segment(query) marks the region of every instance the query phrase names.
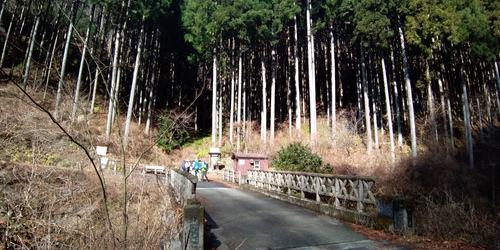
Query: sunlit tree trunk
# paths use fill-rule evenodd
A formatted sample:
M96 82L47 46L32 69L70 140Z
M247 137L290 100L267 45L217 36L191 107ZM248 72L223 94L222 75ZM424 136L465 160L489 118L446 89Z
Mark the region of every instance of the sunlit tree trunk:
M55 35L55 39L53 39L53 43L52 52L50 53L50 57L46 72L44 77L45 83L44 93L43 98L45 101L48 86L49 84L51 71L52 67L52 63L53 63L56 51L57 46L57 42L59 34L59 30L57 30Z
M241 50L238 54L238 84L237 105L237 121L238 125L237 130L237 152L240 152L241 130L241 125L242 101L242 83L243 85L242 73L243 69L242 64L242 54Z
M362 80L361 79L362 86L363 100L365 123L366 134L367 152L369 154L371 154L373 149L373 141L371 127L371 118L370 109L369 92L367 80L366 69L364 54L364 47L361 42L360 47L361 72Z
M428 101L427 99L428 104L429 120L430 124L433 147L436 147L438 144L439 136L437 128L436 117L435 104L435 100L434 95L432 89L432 85L428 60L425 60L425 76L427 83L427 93Z
M8 0L4 0L2 3L2 7L0 11L0 21L1 23L2 19L4 11L6 5L6 1Z
M266 143L267 139L267 102L266 87L267 89L266 82L266 75L265 58L265 54L263 53L261 60L261 65L262 85L262 100L261 121L261 139L263 143Z
M230 68L231 66L231 83L230 92L231 90L230 99L231 97L230 104L230 142L232 148L233 146L234 137L233 139L234 126L234 116L235 96L235 69L236 65L235 64L235 58L234 54L235 50L235 40L233 37L232 41L231 60Z
M301 123L301 103L299 72L299 53L300 53L298 45L298 39L297 16L294 16L294 51L295 49L294 58L294 64L295 70L294 68L295 88L295 98L296 108L296 128L298 132L299 130L299 135L300 137Z
M40 15L37 15L34 27L29 40L29 49L25 67L25 70L23 84L23 88L25 91L28 83L31 65L31 61L32 57L38 29L40 21Z
M54 116L57 120L59 113L59 107L61 99L62 90L64 83L64 78L65 74L69 48L72 35L73 25L73 20L71 20L69 24L68 29L66 36L66 41L63 56L58 85L56 97L56 101L55 105ZM71 9L71 13L73 13L73 6Z
M97 88L99 80L99 74L100 70L98 66L97 68L96 66L93 82L94 80L93 85L91 97L91 103L89 111L90 114L92 114L94 113L95 101L97 92Z
M386 106L387 124L388 124L390 139L390 148L392 164L394 169L395 157L395 147L394 138L393 123L392 119L391 102L389 91L389 87L386 68L384 56L383 54L381 57L381 65L383 73L384 90Z
M394 51L391 45L391 59L393 84L395 97L394 98L394 103L396 111L396 120L398 135L398 146L400 149L403 145L402 129L401 122L401 114L399 102L400 97L398 87L398 85L396 73L396 69L394 55Z
M275 123L275 108L276 96L275 98L276 92L276 51L274 46L272 46L271 57L272 62L271 69L272 70L271 77L271 97L270 118L270 143L272 144L274 143Z
M144 29L144 24L145 16L143 16L141 23L142 23L141 28L138 39L137 50L135 61L131 87L129 99L125 126L124 130L123 141L123 148L127 149L129 131L130 129L130 125L133 112L134 103L137 83L138 74L141 63L140 59L141 59L142 48Z
M469 159L468 164L470 168L474 168L473 145L471 126L469 100L468 102L467 82L466 84L465 74L463 66L463 60L462 55L460 55L459 70L461 82L462 94L463 116L464 125L465 131L466 146L467 150L468 158Z
M89 25L86 31L82 52L80 63L75 92L72 111L71 121L74 122L75 120L78 104L80 92L81 82L85 61L86 53L90 31L90 30L92 26L94 15L95 5L92 6L92 7L90 20Z
M214 49L213 60L213 65L212 86L212 147L216 147L217 127L217 58L216 49Z
M154 62L154 70L150 85L148 89L147 108L146 122L145 129L145 134L149 136L150 130L151 122L153 118L153 110L155 106L157 96L155 91L158 84L159 75L160 69L157 64L157 61ZM158 43L159 43L158 39L156 39L156 43L155 50L158 50Z
M116 113L117 105L117 100L119 87L120 75L120 68L119 63L121 59L120 54L123 45L121 44L125 43L125 36L124 32L127 28L127 23L128 9L131 3L131 0L127 1L123 0L121 4L121 9L122 13L120 16L120 20L118 26L116 30L112 63L111 76L111 81L109 93L108 113L106 127L106 140L108 140L111 134L111 130L114 119Z
M376 81L374 76L373 73L373 68L372 51L370 51L369 54L370 75L370 77L372 84L368 84L368 86L371 90L372 109L373 119L373 127L375 147L378 150L380 147L379 140L377 114L377 100L376 85L378 81Z
M412 156L415 160L417 157L417 145L415 117L413 103L413 99L411 82L410 77L408 64L405 46L405 40L402 28L400 25L398 28L399 31L401 47L403 59L403 65L404 73L406 84L406 99L408 108L410 123L411 142Z
M292 40L290 36L290 27L288 27L286 33L287 31L286 49L287 47L287 70L286 79L287 98L286 102L288 115L288 123L289 131L288 129L289 137L290 138L292 138L293 120L292 99L291 101L292 95L292 85L291 87L292 81L292 75L291 75L293 71L292 68L293 59L292 52L292 48L290 42Z
M485 96L486 100L486 109L488 121L488 126L491 128L493 124L492 118L491 107L491 97L492 93L490 92L488 87L486 83L483 83L483 95Z
M336 67L335 46L335 38L333 32L333 24L330 29L330 43L331 73L331 107L332 111L331 124L331 132L332 142L335 146L336 142L336 132L337 128L336 119L336 90L337 86L336 81Z
M6 54L7 49L7 45L8 45L11 32L15 17L15 15L12 15L12 18L9 24L9 26L7 30L1 56L0 59L0 70L3 69L3 65Z
M449 143L450 139L448 127L446 109L446 96L444 92L443 80L442 79L441 70L440 68L437 72L438 83L440 95L441 116L443 120L443 127L445 135L445 146L448 153L450 152L450 145Z
M496 59L494 61L494 65L496 77L497 86L497 94L496 99L498 110L498 114L500 114L500 96L499 98L500 90L500 75L498 63Z
M311 146L314 151L316 142L317 125L316 118L316 88L315 77L314 44L314 38L311 27L312 26L311 22L312 22L310 13L311 9L311 0L306 0L306 20L307 32L308 54L308 68L309 82L310 116L310 134Z
M223 98L222 93L225 93L226 89L226 80L223 76L221 84L221 90L219 94L219 100L218 119L218 135L219 143L218 141L219 147L222 147L222 141L223 135L222 131L223 123Z

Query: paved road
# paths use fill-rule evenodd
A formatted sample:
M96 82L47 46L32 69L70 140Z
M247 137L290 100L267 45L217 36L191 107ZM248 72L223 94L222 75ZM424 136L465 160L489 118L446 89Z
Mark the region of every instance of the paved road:
M409 249L408 247L393 245L386 242L378 242L367 239L364 235L357 233L342 222L293 205L258 194L228 187L221 183L214 181L197 183L197 197L205 207L211 235L207 249L231 250L260 249L309 249L313 250L332 249Z

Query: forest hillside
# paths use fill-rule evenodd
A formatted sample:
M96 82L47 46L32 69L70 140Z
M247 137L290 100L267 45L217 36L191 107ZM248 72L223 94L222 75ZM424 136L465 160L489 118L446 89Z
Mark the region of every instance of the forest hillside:
M183 159L205 158L210 147L220 148L225 159L235 152L267 153L273 159L280 150L299 142L321 159L320 171L334 174L367 175L377 177L376 195L407 196L415 201L416 234L444 241L454 240L498 248L500 160L500 76L498 58L500 54L500 6L497 0L436 1L405 0L401 1L383 0L224 0L0 0L0 144L2 165L12 173L10 164L85 169L95 172L96 183L105 188L106 182L99 173L95 146L105 146L125 181L126 188L132 168L147 164L178 166ZM113 246L127 243L128 214L122 213L121 233L112 226L115 222L106 201L106 192L102 192L102 206ZM129 198L136 198L125 190L117 206L127 210ZM29 196L24 196L25 205L16 207L18 197L7 208L30 209ZM35 230L33 225L21 222L14 227ZM14 210L1 212L10 216Z
M121 245L126 237L128 246L157 246L161 243L157 236L161 235L167 239L175 238L181 211L164 196L168 191L153 179L131 178L127 183L123 183L123 167L116 172L111 168L106 169L98 175L86 154L72 139L89 151L95 164L100 167L94 148L98 145L108 145L108 156L119 163L123 158L128 166L138 164L134 172L140 172L140 167L146 165L162 165L179 168L181 160L199 158L208 160L207 153L210 143L210 136L193 133L190 141L178 149L166 151L157 146L155 137L147 137L139 127L134 127L131 132L130 146L122 156L120 133L115 133L107 144L104 137L105 117L100 110L93 115L72 124L67 120L55 124L47 113L31 101L30 97L44 107L43 93L28 91L26 95L12 83L3 82L0 86L0 101L2 132L0 182L2 186L2 207L0 225L5 248L34 247L39 248L60 247L77 248L90 245L101 246ZM338 143L334 148L329 142L327 125L320 121L318 147L315 154L319 155L323 163L322 168L333 174L367 176L374 176L377 180L374 191L377 196L386 195L405 196L415 201L415 235L405 237L389 232L377 232L364 227L354 226L360 231L376 239L382 239L410 245L418 249L448 249L452 248L471 249L487 249L498 246L498 201L491 197L498 191L491 174L496 172L490 168L471 170L462 162L434 151L425 153L417 163L413 161L408 147L402 148L396 163L392 163L386 135L381 136L383 147L374 154L368 155L360 135L342 117ZM308 142L307 131L299 131L301 139L291 139L286 128L277 133L275 145L261 144L259 131L249 132L248 147L250 152L267 152L272 159L281 150L290 144L299 142L306 146ZM109 229L103 204L99 177L104 180L113 232ZM492 138L483 145L478 145L478 152L482 152L493 161L496 156L491 150L499 138ZM124 224L122 218L124 193L127 189L128 217L130 222L127 237L123 236ZM223 161L231 156L228 137L223 138ZM159 217L166 218L153 226L149 222ZM62 107L71 107L70 102L63 102ZM113 236L122 240L112 241ZM146 208L150 213L141 213ZM58 125L65 129L67 136Z

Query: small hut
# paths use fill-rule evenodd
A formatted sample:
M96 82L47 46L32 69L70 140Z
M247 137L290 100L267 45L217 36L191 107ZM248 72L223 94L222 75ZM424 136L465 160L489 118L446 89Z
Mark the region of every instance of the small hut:
M268 156L264 154L250 153L243 153L235 152L232 157L234 169L235 172L241 172L241 175L246 176L247 174L247 170L249 169L262 170L268 170L269 165L269 161Z

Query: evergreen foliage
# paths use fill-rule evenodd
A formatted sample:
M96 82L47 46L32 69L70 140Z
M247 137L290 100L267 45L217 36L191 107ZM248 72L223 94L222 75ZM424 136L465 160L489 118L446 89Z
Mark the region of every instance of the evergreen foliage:
M157 135L157 141L158 147L168 152L170 152L176 149L181 147L182 145L190 140L190 136L187 129L180 126L180 124L173 116L172 112L166 110L163 115L158 117L158 125L159 129Z
M278 170L292 171L305 172L321 172L321 167L323 163L321 158L317 154L313 153L310 147L303 145L299 142L297 143L293 143L289 145L285 148L282 147L278 152L276 157L272 159L272 166Z

